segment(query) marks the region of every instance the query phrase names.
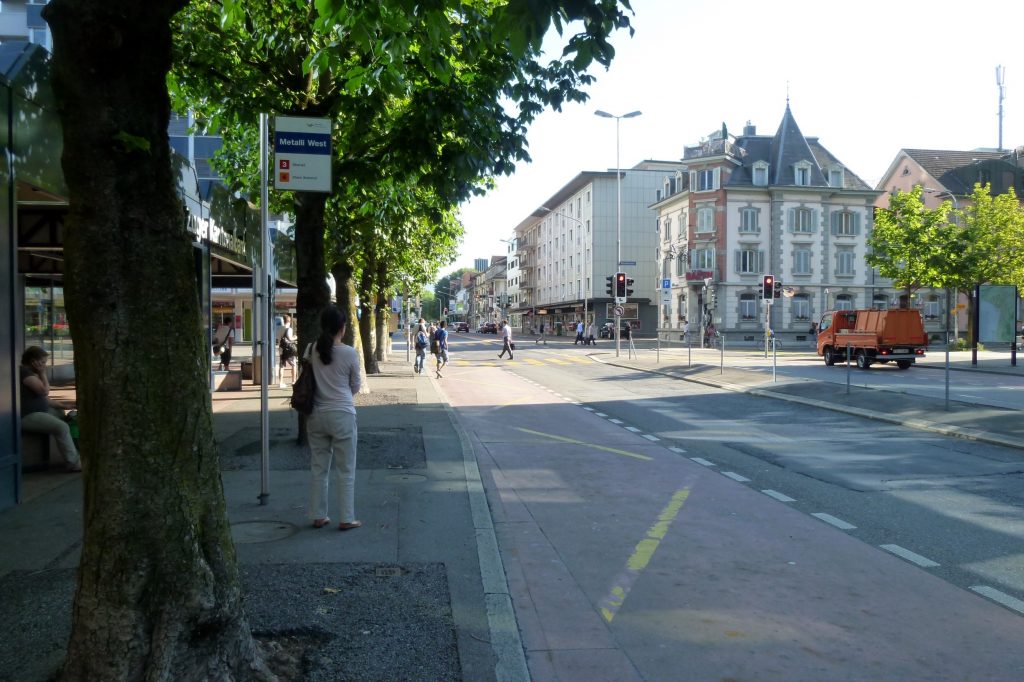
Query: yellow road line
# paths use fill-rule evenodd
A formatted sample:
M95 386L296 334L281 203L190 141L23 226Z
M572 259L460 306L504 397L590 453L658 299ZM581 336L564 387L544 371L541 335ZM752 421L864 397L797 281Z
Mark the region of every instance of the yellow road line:
M676 492L659 515L657 520L648 530L645 538L640 541L627 561L626 569L600 604L600 613L609 624L617 614L636 580L649 563L689 495L690 489L686 487Z
M535 359L529 358L525 358L524 361L529 364L531 365L538 366L543 366L544 364L543 362Z
M547 438L558 441L572 444L583 445L604 451L650 462L653 458L624 450L603 446L556 435L518 427L518 431Z
M560 359L554 358L545 358L546 362L553 364L560 365L566 365L570 364L570 363Z

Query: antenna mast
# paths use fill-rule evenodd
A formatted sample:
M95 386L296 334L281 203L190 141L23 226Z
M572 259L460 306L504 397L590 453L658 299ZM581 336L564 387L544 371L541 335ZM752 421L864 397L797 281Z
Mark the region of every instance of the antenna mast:
M1003 151L1003 102L1005 95L1004 79L1005 75L1005 69L1000 65L996 67L996 80L999 93L998 122L998 151Z

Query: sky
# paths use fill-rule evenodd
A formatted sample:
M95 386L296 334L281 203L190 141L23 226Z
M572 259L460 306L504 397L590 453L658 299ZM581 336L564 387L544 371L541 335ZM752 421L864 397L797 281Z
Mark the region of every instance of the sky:
M610 68L596 67L587 103L566 105L561 112L544 112L527 133L531 163L520 163L514 175L496 178L496 189L459 207L466 233L455 264L442 272L473 265L473 259L505 254L516 225L580 172L616 168L616 121L595 116L596 109L619 115L639 109L641 116L620 121L619 164L626 169L645 159L680 160L684 149L726 124L730 133L738 136L749 119L760 135L774 135L782 119L788 95L793 116L805 136L816 137L850 170L874 187L901 148L957 149L996 148L999 138L996 66L1004 69L1003 148L1024 147L1024 54L1017 34L1024 23L1024 3L1020 0L981 0L967 4L945 0L862 0L856 3L827 0L632 0L634 36L619 30L612 40L617 52ZM560 41L554 33L545 44L560 52Z

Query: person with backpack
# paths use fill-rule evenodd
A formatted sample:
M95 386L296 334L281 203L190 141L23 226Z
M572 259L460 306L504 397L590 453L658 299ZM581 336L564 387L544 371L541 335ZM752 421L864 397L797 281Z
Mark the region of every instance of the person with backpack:
M426 351L429 344L425 324L421 321L418 325L414 337L414 346L416 355L414 363L414 373L418 374L422 374Z
M441 320L438 327L434 333L433 338L432 351L435 355L436 361L436 378L442 378L441 369L445 367L448 361L448 333L446 329L446 322Z

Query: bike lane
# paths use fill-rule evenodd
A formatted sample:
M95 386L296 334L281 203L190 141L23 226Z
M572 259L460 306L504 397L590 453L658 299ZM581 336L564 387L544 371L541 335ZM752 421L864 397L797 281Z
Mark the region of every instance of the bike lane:
M453 369L439 383L473 446L483 476L530 672L535 680L727 679L742 680L1012 680L1024 678L1024 656L1016 645L1024 635L1024 618L847 535L839 530L668 449L670 445L602 416L599 400L582 406L542 385L497 367Z

